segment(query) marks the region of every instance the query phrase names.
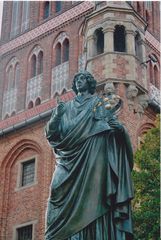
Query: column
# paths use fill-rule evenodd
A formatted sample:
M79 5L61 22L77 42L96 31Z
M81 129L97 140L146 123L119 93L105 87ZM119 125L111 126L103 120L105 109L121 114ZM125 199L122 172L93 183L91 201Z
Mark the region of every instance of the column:
M95 38L92 34L92 36L89 36L87 39L87 59L94 56L95 54Z
M103 29L104 35L104 52L113 52L114 50L114 28L110 27L107 27Z
M126 39L127 53L130 54L135 55L135 32L132 30L126 30Z

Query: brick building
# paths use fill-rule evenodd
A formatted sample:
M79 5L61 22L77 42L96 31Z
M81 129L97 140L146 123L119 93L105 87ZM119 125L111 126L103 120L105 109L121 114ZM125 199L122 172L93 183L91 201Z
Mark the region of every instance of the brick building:
M119 2L115 1L82 2L70 1L5 1L3 10L2 33L0 48L0 146L1 153L0 160L0 240L23 240L25 235L31 240L44 240L45 212L51 178L54 168L54 156L44 136L44 127L51 114L52 109L56 106L56 96L59 95L62 100L67 101L73 98L74 94L71 90L71 85L74 74L80 70L86 69L94 75L98 82L98 90L100 94L105 92L109 85L123 99L123 106L119 114L119 119L128 129L135 150L141 140L143 134L150 128L154 126L154 122L159 109L160 45L159 41L160 33L160 1L143 2L123 1Z

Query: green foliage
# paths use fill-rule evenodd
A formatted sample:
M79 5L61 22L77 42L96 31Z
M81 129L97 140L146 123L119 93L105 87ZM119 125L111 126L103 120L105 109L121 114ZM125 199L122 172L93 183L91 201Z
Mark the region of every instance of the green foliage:
M133 171L133 176L135 191L135 198L133 202L133 214L134 230L135 240L159 240L160 238L159 226L160 206L160 132L159 115L156 122L156 127L148 131L144 138L144 142L141 147L141 148L136 151L135 158L135 162L137 169Z

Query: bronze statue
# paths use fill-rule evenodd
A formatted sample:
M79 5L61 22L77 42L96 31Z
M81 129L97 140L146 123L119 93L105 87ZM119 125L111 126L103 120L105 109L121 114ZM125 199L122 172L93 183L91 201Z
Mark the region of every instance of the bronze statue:
M133 165L133 157L131 145L128 135L124 126L119 123L113 113L106 106L105 100L95 94L96 86L96 81L89 72L85 71L76 74L74 78L72 87L77 96L73 100L66 103L60 101L57 107L53 112L51 118L46 127L46 136L55 153L56 159L56 167L53 175L46 217L46 225L45 240L129 240L133 238L132 229L130 203L133 196L133 189L131 179L131 172Z

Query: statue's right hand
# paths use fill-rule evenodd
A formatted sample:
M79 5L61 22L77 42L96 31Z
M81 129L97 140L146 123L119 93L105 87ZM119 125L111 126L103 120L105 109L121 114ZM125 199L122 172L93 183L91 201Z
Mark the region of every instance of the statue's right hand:
M65 102L59 102L57 106L55 114L59 117L60 117L65 113L66 109L66 107Z

